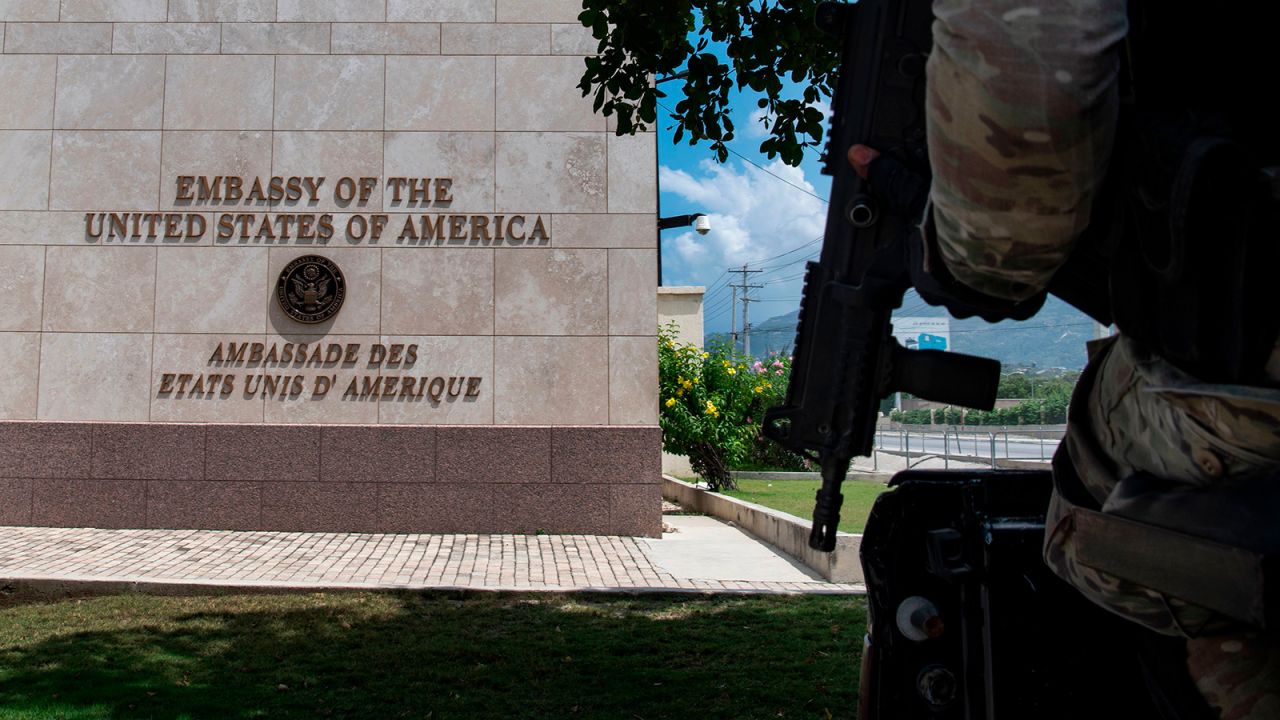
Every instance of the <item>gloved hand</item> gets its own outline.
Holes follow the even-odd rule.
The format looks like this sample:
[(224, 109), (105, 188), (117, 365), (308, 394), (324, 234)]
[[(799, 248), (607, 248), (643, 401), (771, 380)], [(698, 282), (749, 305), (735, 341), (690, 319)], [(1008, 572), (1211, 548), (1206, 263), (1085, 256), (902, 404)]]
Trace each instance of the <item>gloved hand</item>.
[(978, 316), (990, 323), (1006, 319), (1025, 320), (1036, 314), (1043, 305), (1047, 292), (1043, 292), (1029, 299), (1017, 302), (984, 294), (966, 286), (954, 278), (943, 261), (936, 243), (936, 233), (931, 212), (925, 217), (929, 190), (928, 180), (908, 168), (896, 159), (863, 145), (854, 145), (847, 153), (848, 160), (860, 177), (867, 180), (872, 193), (890, 213), (907, 218), (914, 227), (906, 242), (907, 263), (912, 283), (921, 298), (932, 305), (945, 307), (953, 316), (961, 319)]

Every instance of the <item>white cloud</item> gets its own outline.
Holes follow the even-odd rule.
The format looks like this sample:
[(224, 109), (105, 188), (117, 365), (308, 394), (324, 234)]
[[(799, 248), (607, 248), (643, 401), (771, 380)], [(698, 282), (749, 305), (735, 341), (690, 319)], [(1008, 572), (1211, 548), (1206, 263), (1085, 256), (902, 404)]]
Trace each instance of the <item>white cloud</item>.
[[(768, 271), (750, 278), (752, 283), (768, 283), (765, 288), (753, 291), (753, 295), (767, 300), (752, 308), (753, 318), (761, 320), (794, 309), (803, 282), (796, 276), (805, 269), (802, 260), (820, 250), (821, 244), (812, 242), (822, 236), (827, 207), (825, 202), (797, 188), (820, 195), (798, 167), (790, 167), (777, 160), (764, 167), (777, 178), (742, 162), (720, 165), (708, 160), (699, 164), (693, 173), (662, 166), (658, 174), (662, 192), (678, 195), (698, 211), (708, 214), (712, 231), (703, 237), (690, 230), (677, 233), (669, 231), (662, 237), (664, 283), (671, 285), (715, 285), (728, 267), (739, 267), (743, 264)], [(727, 313), (712, 313), (728, 291), (709, 294), (707, 323), (711, 330), (728, 323)], [(775, 260), (771, 258), (807, 244), (807, 248)]]
[(768, 130), (772, 125), (773, 117), (769, 114), (765, 108), (758, 108), (751, 113), (746, 127), (745, 134), (748, 138), (759, 140), (765, 138), (769, 134)]

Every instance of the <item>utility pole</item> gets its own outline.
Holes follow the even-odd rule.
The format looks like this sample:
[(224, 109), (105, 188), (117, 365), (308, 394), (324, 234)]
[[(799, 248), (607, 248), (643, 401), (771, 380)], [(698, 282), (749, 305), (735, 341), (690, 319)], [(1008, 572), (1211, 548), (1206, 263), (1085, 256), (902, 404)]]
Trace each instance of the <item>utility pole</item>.
[(759, 269), (752, 270), (744, 263), (740, 269), (729, 268), (726, 272), (742, 274), (742, 280), (740, 284), (731, 285), (735, 290), (735, 299), (737, 290), (741, 289), (742, 316), (743, 350), (744, 355), (750, 356), (750, 337), (749, 306), (750, 302), (758, 302), (749, 296), (750, 290), (764, 288), (759, 284), (748, 284), (748, 278), (750, 274), (763, 272)]
[(738, 341), (737, 322), (737, 285), (730, 285), (732, 294), (730, 315), (731, 323), (731, 340), (732, 346), (736, 349)]

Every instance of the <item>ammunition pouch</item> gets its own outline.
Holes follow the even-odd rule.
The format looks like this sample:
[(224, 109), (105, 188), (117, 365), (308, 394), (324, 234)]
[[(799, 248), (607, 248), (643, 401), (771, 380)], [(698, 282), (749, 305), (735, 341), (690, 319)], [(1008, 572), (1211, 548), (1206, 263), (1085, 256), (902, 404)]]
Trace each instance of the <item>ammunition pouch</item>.
[[(1093, 378), (1086, 372), (1076, 390), (1067, 437), (1053, 458), (1054, 487), (1075, 530), (1076, 559), (1080, 564), (1213, 611), (1225, 617), (1272, 633), (1280, 624), (1280, 524), (1280, 470), (1239, 478), (1225, 478), (1210, 486), (1196, 486), (1140, 474), (1119, 478), (1095, 441), (1083, 405)], [(1104, 488), (1112, 488), (1104, 500), (1097, 497)], [(1091, 363), (1093, 372), (1100, 363)]]

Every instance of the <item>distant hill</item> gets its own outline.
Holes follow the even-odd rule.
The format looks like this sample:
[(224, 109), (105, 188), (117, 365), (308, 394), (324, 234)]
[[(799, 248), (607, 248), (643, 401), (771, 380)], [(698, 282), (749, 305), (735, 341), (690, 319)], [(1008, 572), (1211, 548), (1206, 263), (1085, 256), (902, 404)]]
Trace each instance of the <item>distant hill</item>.
[[(1086, 359), (1084, 343), (1093, 338), (1094, 327), (1091, 319), (1055, 297), (1050, 297), (1037, 315), (1024, 322), (1008, 321), (992, 324), (976, 318), (963, 320), (951, 319), (951, 350), (998, 359), (1008, 369), (1023, 367), (1081, 369)], [(798, 310), (754, 324), (751, 339), (753, 354), (760, 355), (773, 351), (790, 352), (795, 333)], [(909, 291), (902, 304), (910, 317), (945, 317), (946, 310), (926, 305), (913, 291)], [(707, 342), (728, 342), (728, 333), (715, 333), (707, 336)]]

